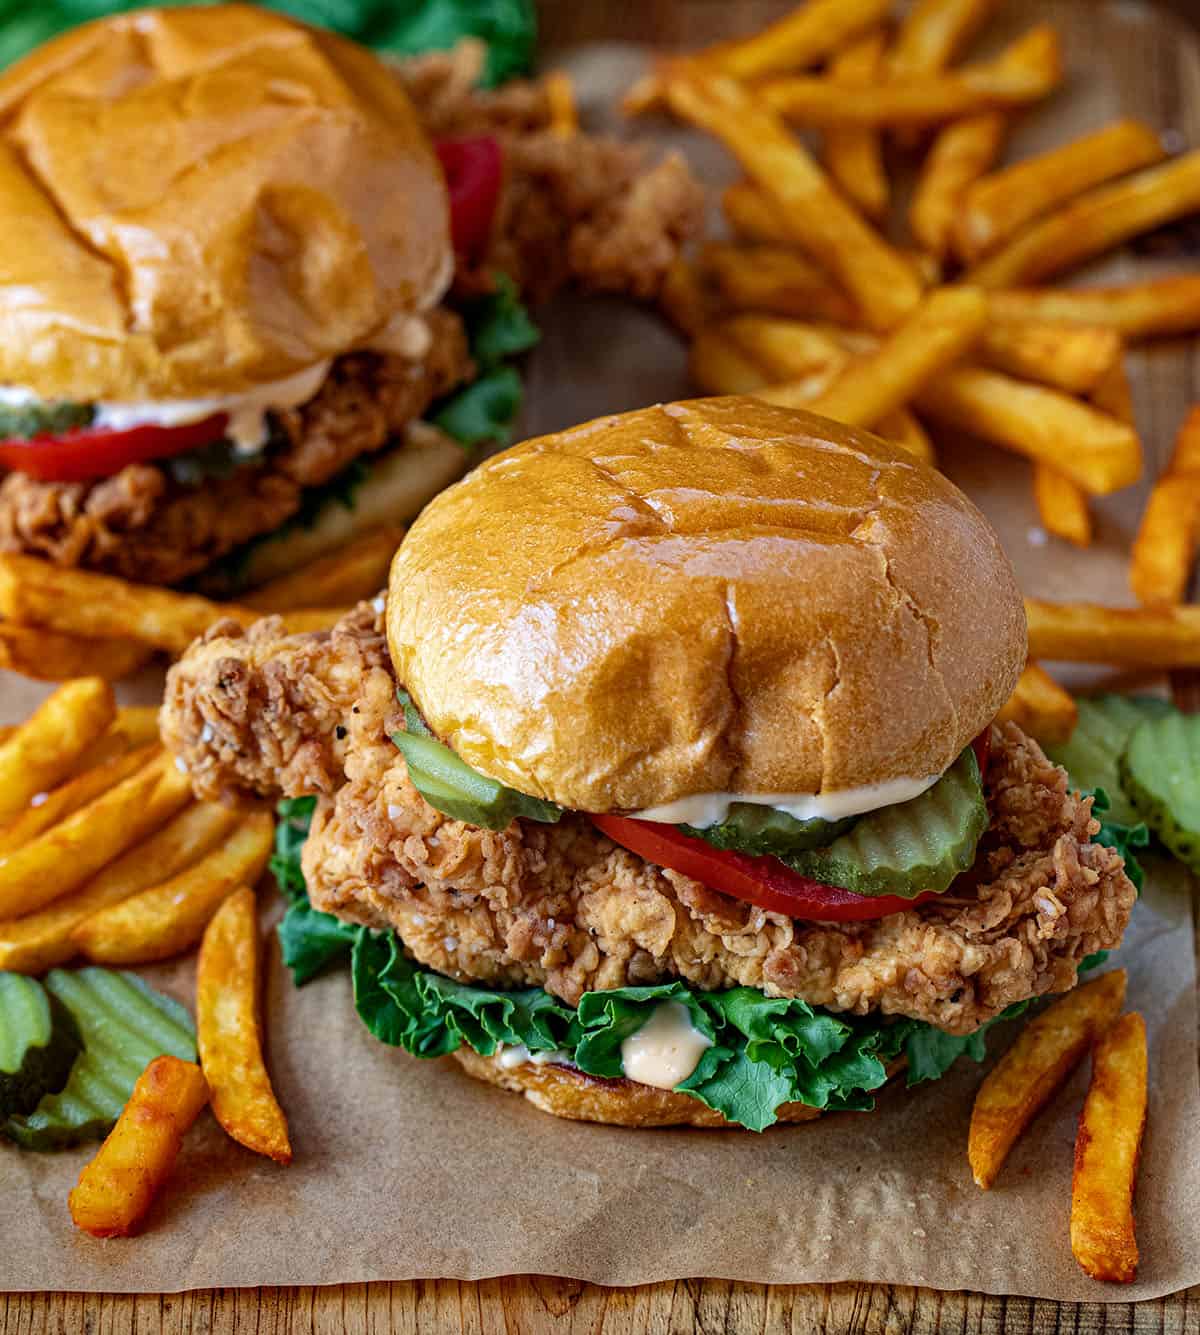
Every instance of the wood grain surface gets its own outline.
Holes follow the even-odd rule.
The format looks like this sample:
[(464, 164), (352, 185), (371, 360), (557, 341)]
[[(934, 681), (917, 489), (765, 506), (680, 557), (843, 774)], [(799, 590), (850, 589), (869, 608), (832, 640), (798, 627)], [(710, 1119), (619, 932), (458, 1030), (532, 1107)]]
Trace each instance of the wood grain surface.
[[(871, 1285), (772, 1287), (697, 1279), (615, 1291), (567, 1280), (517, 1277), (474, 1283), (438, 1281), (315, 1288), (206, 1291), (164, 1296), (45, 1294), (0, 1295), (0, 1335), (113, 1335), (130, 1330), (142, 1335), (301, 1335), (329, 1332), (520, 1332), (556, 1331), (611, 1335), (639, 1332), (812, 1332), (816, 1333), (1001, 1332), (1023, 1335), (1110, 1331), (1200, 1333), (1200, 1289), (1137, 1305), (1091, 1303), (1078, 1305)], [(1102, 51), (1123, 87), (1136, 90), (1132, 108), (1168, 126), (1200, 118), (1197, 46), (1167, 8), (1200, 24), (1200, 0), (1174, 0), (1130, 34), (1129, 15), (1148, 9), (1142, 0), (1098, 0), (1094, 8), (1093, 50)], [(611, 36), (670, 45), (691, 45), (761, 24), (784, 6), (770, 0), (542, 0), (543, 35), (547, 50)], [(1178, 347), (1139, 355), (1135, 373), (1140, 423), (1155, 465), (1164, 455), (1184, 402), (1200, 398), (1200, 354)], [(10, 1229), (11, 1211), (0, 1201), (0, 1247), (21, 1245)], [(1050, 20), (1065, 6), (1087, 0), (1059, 0), (1043, 6)], [(1196, 263), (1186, 238), (1177, 259)]]

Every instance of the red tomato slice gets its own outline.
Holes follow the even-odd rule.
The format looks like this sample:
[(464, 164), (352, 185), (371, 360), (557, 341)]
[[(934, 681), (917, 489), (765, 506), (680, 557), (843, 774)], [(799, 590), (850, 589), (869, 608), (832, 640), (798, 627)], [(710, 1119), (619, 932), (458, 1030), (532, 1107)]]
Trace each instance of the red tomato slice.
[(499, 141), (491, 136), (439, 140), (434, 146), (446, 177), (449, 191), (451, 236), (455, 250), (473, 259), (479, 258), (485, 250), (498, 200), (503, 176), (503, 154)]
[(0, 442), (0, 466), (46, 481), (72, 482), (112, 476), (129, 464), (170, 457), (218, 440), (224, 435), (227, 419), (226, 414), (217, 414), (194, 423), (171, 427), (144, 425), (122, 430), (80, 428), (55, 436), (39, 436), (29, 440), (9, 440)]
[(937, 896), (935, 892), (925, 892), (911, 899), (889, 896), (864, 896), (800, 876), (771, 856), (750, 856), (718, 849), (669, 825), (610, 815), (590, 815), (591, 822), (615, 842), (655, 864), (688, 876), (716, 891), (792, 918), (821, 921), (847, 921), (873, 919), (903, 911)]

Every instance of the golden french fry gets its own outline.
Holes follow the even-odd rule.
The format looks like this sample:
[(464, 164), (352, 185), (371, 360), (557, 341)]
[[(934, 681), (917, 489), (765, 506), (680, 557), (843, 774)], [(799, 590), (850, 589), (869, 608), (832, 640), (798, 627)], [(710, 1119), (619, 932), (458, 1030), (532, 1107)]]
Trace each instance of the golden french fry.
[(229, 894), (206, 927), (200, 947), (196, 978), (197, 1035), (201, 1066), (209, 1088), (214, 1116), (231, 1138), (250, 1149), (286, 1165), (292, 1158), (286, 1119), (274, 1093), (263, 1058), (258, 1010), (259, 980), (259, 946), (255, 894), (245, 885)]
[(888, 74), (893, 79), (904, 80), (936, 73), (947, 67), (957, 56), (996, 5), (997, 0), (918, 0), (909, 9), (898, 30), (888, 62)]
[(738, 347), (718, 326), (708, 326), (699, 331), (689, 347), (689, 376), (696, 386), (705, 393), (718, 394), (755, 394), (770, 383), (770, 376)]
[(965, 263), (973, 263), (1015, 235), (1027, 224), (1096, 186), (1160, 161), (1165, 155), (1160, 139), (1147, 125), (1131, 120), (1119, 120), (1097, 131), (1043, 153), (1015, 163), (975, 182), (964, 195), (954, 229), (955, 249)]
[(230, 891), (241, 884), (253, 885), (263, 873), (271, 852), (274, 823), (269, 812), (257, 812), (244, 818), (229, 839), (180, 873), (86, 919), (72, 933), (76, 948), (93, 962), (109, 965), (138, 965), (168, 958), (190, 949), (200, 939), (210, 919)]
[(1033, 464), (1033, 490), (1041, 524), (1048, 532), (1080, 547), (1090, 546), (1093, 535), (1093, 525), (1086, 492), (1073, 480), (1048, 463), (1038, 461)]
[(677, 255), (665, 273), (659, 295), (659, 308), (683, 336), (693, 336), (706, 324), (711, 314), (712, 301), (696, 265), (682, 255)]
[(1071, 991), (1029, 1022), (983, 1081), (975, 1100), (969, 1129), (968, 1156), (974, 1180), (982, 1189), (990, 1188), (1016, 1140), (1120, 1013), (1126, 991), (1126, 973), (1116, 969)]
[(40, 805), (27, 807), (12, 821), (0, 828), (0, 858), (6, 857), (145, 766), (158, 749), (155, 743), (134, 750), (115, 755), (98, 765), (84, 771), (53, 790)]
[(1200, 474), (1200, 405), (1194, 405), (1190, 411), (1176, 437), (1167, 470), (1171, 474)]
[[(794, 249), (772, 244), (742, 247), (714, 241), (705, 248), (702, 264), (713, 279), (724, 304), (734, 310), (773, 312), (783, 315), (848, 323), (855, 319), (854, 305), (822, 270)], [(761, 201), (760, 193), (750, 187), (749, 197)]]
[[(885, 217), (889, 202), (890, 186), (883, 160), (882, 144), (878, 133), (872, 129), (831, 127), (825, 135), (824, 150), (825, 165), (832, 179), (847, 197), (869, 218), (877, 222)], [(847, 85), (860, 87), (871, 84), (881, 77), (884, 60), (885, 36), (881, 30), (868, 33), (846, 47), (831, 61), (829, 69), (832, 78)]]
[(64, 896), (39, 911), (17, 919), (0, 922), (0, 969), (36, 975), (67, 961), (77, 953), (72, 934), (80, 924), (100, 911), (173, 876), (196, 862), (230, 834), (241, 819), (241, 813), (220, 805), (191, 803), (157, 831), (107, 865), (81, 889)]
[(1092, 392), (1121, 358), (1123, 351), (1121, 336), (1115, 331), (1104, 327), (1066, 324), (1000, 324), (990, 323), (980, 342), (979, 360), (997, 371), (1051, 386), (1070, 394), (1085, 395)]
[(680, 116), (721, 139), (776, 209), (792, 240), (824, 266), (850, 296), (871, 326), (885, 330), (898, 322), (920, 301), (921, 283), (912, 266), (841, 197), (801, 144), (789, 132), (778, 117), (732, 79), (715, 79), (703, 83), (677, 78), (668, 85), (669, 103)]
[(93, 1158), (82, 1171), (68, 1201), (72, 1220), (78, 1228), (96, 1237), (128, 1236), (135, 1232), (161, 1186), (168, 1180), (186, 1133), (208, 1101), (208, 1089), (199, 1066), (165, 1054), (153, 1060), (138, 1079), (130, 1099), (114, 1127)]
[(1142, 606), (1173, 606), (1185, 601), (1200, 534), (1200, 475), (1187, 473), (1176, 475), (1168, 473), (1157, 482), (1151, 492), (1132, 547), (1129, 574), (1130, 587)]
[(932, 466), (936, 466), (937, 460), (933, 442), (916, 416), (907, 409), (899, 409), (880, 420), (875, 428), (878, 434), (903, 448), (916, 458)]
[(573, 83), (569, 75), (561, 71), (552, 71), (541, 80), (549, 111), (549, 127), (554, 134), (560, 137), (568, 138), (579, 131), (579, 122)]
[(1143, 464), (1140, 443), (1134, 428), (1052, 388), (1018, 381), (1004, 374), (974, 366), (959, 366), (934, 378), (917, 394), (917, 406), (922, 414), (1032, 459), (1051, 463), (1090, 494), (1105, 495), (1137, 481)]
[(1135, 1012), (1124, 1015), (1099, 1040), (1094, 1051), (1092, 1076), (1079, 1124), (1075, 1145), (1070, 1234), (1073, 1255), (1083, 1270), (1094, 1279), (1129, 1284), (1136, 1278), (1138, 1257), (1133, 1210), (1133, 1202), (1146, 1116), (1148, 1083), (1146, 1031), (1143, 1018)]
[(970, 270), (969, 280), (989, 288), (1006, 288), (1032, 282), (1069, 270), (1102, 252), (1114, 248), (1140, 232), (1147, 231), (1200, 209), (1200, 150), (1194, 150), (1158, 166), (1152, 167), (1081, 195), (1023, 231)]
[(992, 319), (1001, 322), (1022, 322), (1069, 323), (1110, 328), (1128, 341), (1200, 330), (1200, 276), (1182, 275), (1109, 287), (1003, 289), (989, 293), (989, 312)]
[[(91, 638), (125, 637), (138, 643), (178, 654), (217, 620), (230, 616), (246, 627), (264, 615), (254, 608), (213, 602), (198, 596), (130, 582), (110, 576), (56, 566), (33, 556), (0, 554), (0, 613), (12, 621)], [(289, 631), (328, 629), (345, 613), (346, 607), (286, 611), (283, 622)]]
[(1041, 659), (1084, 662), (1163, 669), (1200, 666), (1200, 606), (1191, 605), (1135, 609), (1107, 607), (1088, 603), (1052, 603), (1044, 600), (1026, 599), (1030, 655)]
[(850, 355), (839, 339), (820, 327), (792, 320), (756, 314), (742, 314), (727, 319), (717, 327), (722, 335), (731, 340), (773, 381), (796, 379), (817, 372), (838, 371), (848, 364)]
[(788, 406), (803, 406), (816, 413), (856, 426), (869, 427), (910, 400), (920, 387), (966, 353), (978, 339), (986, 318), (986, 303), (982, 293), (969, 287), (947, 287), (935, 291), (870, 354), (849, 364), (819, 399), (801, 403), (790, 385), (775, 386), (759, 395), (768, 401)]
[(128, 747), (133, 748), (157, 742), (159, 738), (159, 729), (158, 724), (159, 708), (156, 704), (152, 706), (123, 706), (119, 708), (114, 728), (122, 737)]
[(1013, 44), (995, 60), (961, 67), (949, 73), (900, 81), (881, 82), (866, 88), (844, 86), (829, 78), (813, 76), (784, 76), (764, 81), (755, 87), (764, 104), (790, 121), (802, 125), (887, 127), (928, 125), (1025, 105), (1044, 98), (1060, 84), (1063, 72), (1059, 36), (1050, 25), (1039, 25)]
[(1132, 392), (1123, 357), (1119, 358), (1109, 369), (1093, 389), (1089, 397), (1093, 405), (1101, 411), (1136, 429), (1136, 422)]
[(1078, 713), (1074, 699), (1037, 662), (1029, 661), (1025, 667), (1012, 695), (997, 715), (998, 721), (1014, 721), (1024, 731), (1042, 743), (1062, 744), (1068, 741), (1076, 725)]
[(105, 733), (115, 716), (116, 706), (111, 687), (99, 677), (85, 677), (67, 682), (46, 699), (23, 725), (0, 748), (0, 822), (12, 821), (39, 794), (47, 792), (70, 775), (82, 754)]
[(32, 913), (83, 885), (102, 868), (175, 814), (190, 798), (190, 783), (169, 758), (159, 755), (143, 768), (0, 860), (0, 919)]
[(938, 133), (924, 161), (909, 209), (909, 223), (914, 236), (932, 254), (943, 260), (949, 254), (954, 226), (966, 189), (989, 168), (999, 155), (1007, 129), (1007, 118), (999, 112), (988, 112), (952, 123)]
[(89, 639), (35, 627), (3, 622), (0, 626), (0, 666), (35, 680), (62, 681), (89, 675), (113, 682), (131, 675), (152, 660), (155, 651), (128, 639)]
[(287, 613), (298, 609), (349, 604), (372, 597), (385, 588), (391, 561), (404, 534), (403, 526), (386, 525), (368, 531), (340, 548), (262, 586), (246, 597), (245, 606), (266, 613)]

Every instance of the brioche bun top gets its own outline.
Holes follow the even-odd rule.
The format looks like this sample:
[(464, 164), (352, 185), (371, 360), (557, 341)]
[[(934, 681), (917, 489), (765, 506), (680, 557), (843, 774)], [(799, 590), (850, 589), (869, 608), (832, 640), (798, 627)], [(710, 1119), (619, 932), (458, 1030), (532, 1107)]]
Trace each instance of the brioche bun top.
[(582, 811), (638, 810), (701, 793), (816, 793), (944, 771), (1007, 700), (1025, 663), (1025, 613), (1010, 565), (986, 519), (946, 477), (870, 434), (743, 396), (687, 401), (604, 418), (499, 453), (433, 501), (413, 526), (393, 560), (387, 604), (388, 638), (396, 672), (435, 733), (472, 766), (511, 787)]
[(376, 56), (346, 40), (248, 4), (133, 11), (87, 24), (41, 47), (0, 74), (0, 381), (31, 389), (46, 399), (140, 401), (230, 394), (278, 379), (370, 340), (391, 318), (433, 305), (449, 281), (452, 265), (446, 189), (440, 167), (403, 89)]

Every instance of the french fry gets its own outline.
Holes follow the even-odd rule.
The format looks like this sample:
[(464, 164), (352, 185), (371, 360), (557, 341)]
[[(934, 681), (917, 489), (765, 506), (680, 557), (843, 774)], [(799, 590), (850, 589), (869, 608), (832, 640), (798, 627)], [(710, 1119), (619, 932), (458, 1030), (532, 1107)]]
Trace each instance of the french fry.
[(934, 378), (918, 393), (916, 405), (923, 414), (1029, 458), (1050, 463), (1092, 495), (1105, 495), (1137, 481), (1143, 464), (1137, 433), (1128, 425), (1054, 389), (1015, 380), (1004, 374), (975, 366), (959, 366)]
[(1121, 335), (1112, 329), (1096, 326), (1033, 323), (1009, 324), (991, 323), (981, 340), (979, 359), (993, 369), (1060, 389), (1069, 394), (1085, 395), (1093, 391), (1123, 354)]
[(1200, 666), (1200, 605), (1148, 608), (1113, 608), (1087, 603), (1054, 603), (1026, 598), (1030, 655), (1039, 659), (1073, 661), (1162, 669)]
[(259, 946), (255, 894), (244, 885), (228, 895), (205, 929), (199, 952), (196, 979), (197, 1036), (201, 1065), (209, 1090), (214, 1116), (231, 1138), (250, 1149), (286, 1165), (292, 1158), (286, 1119), (274, 1093), (263, 1058), (258, 1010), (259, 980)]
[(1194, 150), (1162, 164), (1089, 191), (1024, 230), (969, 271), (970, 281), (989, 288), (1007, 288), (1037, 281), (1074, 268), (1101, 252), (1114, 248), (1140, 232), (1147, 231), (1200, 209), (1200, 150)]
[(1153, 487), (1132, 546), (1129, 575), (1130, 587), (1140, 604), (1147, 607), (1175, 606), (1185, 601), (1200, 534), (1200, 475), (1188, 473), (1174, 475), (1167, 473)]
[(884, 330), (899, 322), (920, 300), (921, 283), (911, 265), (845, 202), (801, 144), (788, 131), (778, 117), (729, 78), (700, 82), (675, 79), (668, 86), (670, 104), (681, 117), (720, 138), (771, 202), (794, 242), (824, 266), (851, 297), (870, 326)]
[(770, 377), (717, 326), (707, 326), (700, 331), (689, 346), (689, 376), (696, 386), (705, 393), (718, 394), (755, 394), (770, 384)]
[(1119, 120), (1097, 131), (1036, 156), (1015, 163), (975, 182), (965, 193), (954, 230), (955, 249), (965, 263), (973, 263), (1015, 235), (1028, 224), (1080, 194), (1106, 182), (1161, 161), (1165, 154), (1159, 138), (1147, 125), (1131, 120)]
[(159, 1189), (169, 1178), (186, 1133), (208, 1101), (208, 1089), (199, 1066), (166, 1054), (153, 1060), (138, 1079), (126, 1108), (93, 1159), (86, 1165), (69, 1197), (70, 1214), (76, 1226), (95, 1237), (129, 1236), (136, 1231)]
[(126, 745), (131, 749), (159, 741), (159, 706), (152, 706), (123, 706), (119, 708), (113, 729), (120, 734)]
[(6, 857), (145, 766), (158, 749), (154, 743), (134, 750), (115, 755), (98, 765), (82, 772), (47, 794), (44, 802), (24, 809), (12, 821), (0, 828), (0, 858)]
[(939, 132), (924, 160), (909, 210), (910, 227), (915, 237), (931, 253), (943, 260), (950, 252), (953, 230), (966, 189), (991, 166), (999, 154), (1007, 129), (1007, 118), (1000, 113), (990, 112), (951, 123)]
[(1092, 404), (1101, 411), (1132, 427), (1137, 428), (1132, 391), (1125, 365), (1124, 358), (1120, 358), (1109, 369), (1093, 389), (1089, 397)]
[(996, 0), (918, 0), (910, 8), (899, 28), (889, 57), (888, 70), (891, 78), (904, 81), (936, 73), (947, 67), (959, 54), (996, 5)]
[(89, 675), (112, 681), (120, 680), (135, 673), (152, 659), (154, 651), (131, 640), (117, 639), (89, 639), (35, 627), (3, 622), (0, 626), (0, 666), (32, 679), (46, 681), (65, 681)]
[[(832, 179), (848, 198), (869, 218), (878, 222), (886, 216), (891, 186), (884, 166), (880, 136), (872, 129), (832, 127), (826, 134), (824, 145), (825, 165)], [(842, 83), (859, 87), (870, 85), (880, 77), (883, 68), (885, 40), (883, 32), (876, 30), (859, 38), (836, 55), (829, 66), (831, 77)]]
[(543, 77), (542, 84), (549, 110), (549, 128), (558, 137), (569, 138), (580, 130), (573, 84), (569, 75), (561, 71), (554, 71)]
[(907, 409), (899, 409), (879, 421), (876, 427), (878, 434), (903, 448), (917, 459), (932, 466), (936, 466), (937, 462), (935, 449), (932, 441), (916, 416)]
[(1062, 60), (1058, 35), (1050, 25), (1038, 25), (992, 61), (963, 66), (949, 73), (901, 81), (880, 82), (868, 88), (848, 87), (828, 78), (813, 76), (782, 76), (755, 86), (765, 105), (795, 124), (814, 126), (896, 127), (929, 125), (1026, 105), (1046, 97), (1062, 80)]
[(103, 867), (173, 816), (190, 798), (190, 783), (168, 758), (160, 755), (134, 774), (108, 790), (49, 829), (0, 860), (0, 919), (32, 913), (83, 885)]
[(185, 952), (199, 941), (207, 924), (231, 889), (243, 884), (253, 885), (263, 873), (271, 852), (274, 823), (269, 812), (257, 812), (244, 818), (230, 838), (184, 871), (84, 920), (75, 930), (72, 937), (79, 951), (95, 963), (110, 965), (135, 965), (158, 961)]
[(350, 604), (373, 596), (386, 587), (390, 564), (405, 531), (397, 525), (386, 525), (367, 532), (331, 553), (261, 586), (245, 599), (245, 606), (265, 613), (288, 613), (299, 609)]
[(1126, 973), (1116, 969), (1069, 992), (1028, 1023), (983, 1081), (973, 1105), (968, 1142), (968, 1158), (975, 1183), (985, 1190), (992, 1186), (1013, 1144), (1120, 1013), (1126, 990)]
[(686, 337), (694, 336), (707, 322), (711, 314), (712, 301), (696, 265), (682, 255), (677, 255), (665, 273), (659, 295), (659, 307), (678, 331)]
[(1090, 546), (1093, 536), (1093, 526), (1086, 493), (1077, 483), (1050, 464), (1039, 461), (1033, 464), (1033, 492), (1041, 523), (1047, 532), (1083, 548)]
[[(725, 305), (734, 310), (773, 312), (784, 315), (843, 323), (853, 322), (856, 317), (854, 305), (822, 270), (794, 249), (772, 244), (743, 247), (715, 242), (705, 248), (703, 263), (706, 270), (711, 274)], [(762, 195), (751, 187), (746, 194), (748, 198), (761, 202)], [(730, 187), (728, 199), (736, 187)]]
[[(124, 636), (140, 644), (178, 654), (215, 622), (230, 616), (246, 627), (263, 615), (258, 609), (214, 602), (201, 597), (129, 582), (115, 577), (56, 566), (34, 557), (8, 554), (0, 556), (0, 613), (15, 622), (86, 637), (111, 638)], [(289, 632), (330, 628), (346, 611), (345, 607), (286, 611), (283, 620)]]
[(722, 335), (733, 341), (771, 380), (790, 380), (820, 371), (839, 371), (849, 363), (850, 355), (839, 338), (819, 327), (798, 321), (755, 314), (743, 314), (726, 319), (718, 327)]
[(1176, 436), (1171, 457), (1166, 472), (1173, 475), (1188, 474), (1200, 475), (1200, 405), (1193, 406)]
[(84, 887), (60, 898), (36, 913), (0, 923), (0, 969), (36, 975), (69, 960), (77, 953), (72, 934), (87, 918), (191, 866), (229, 835), (241, 819), (241, 813), (220, 805), (191, 803), (158, 830), (107, 865)]
[(989, 312), (992, 319), (1001, 322), (1071, 323), (1112, 329), (1128, 341), (1193, 332), (1200, 329), (1200, 276), (1182, 275), (1109, 287), (1005, 289), (989, 293)]
[(1029, 661), (1024, 669), (1012, 695), (997, 715), (999, 721), (1012, 721), (1041, 743), (1061, 744), (1069, 740), (1077, 722), (1078, 712), (1074, 699), (1037, 662)]
[(768, 401), (788, 406), (805, 406), (814, 412), (854, 426), (870, 427), (909, 401), (920, 387), (959, 358), (977, 341), (987, 314), (983, 294), (976, 289), (949, 287), (935, 291), (870, 355), (850, 363), (822, 396), (808, 403), (799, 402), (791, 385), (775, 386), (759, 395)]
[(1097, 1280), (1130, 1284), (1136, 1277), (1138, 1258), (1133, 1211), (1133, 1202), (1147, 1107), (1147, 1051), (1145, 1023), (1138, 1013), (1128, 1013), (1115, 1023), (1095, 1046), (1091, 1081), (1080, 1119), (1075, 1145), (1070, 1234), (1073, 1255), (1083, 1270)]
[(44, 701), (23, 725), (0, 748), (0, 823), (12, 820), (26, 808), (35, 796), (48, 791), (70, 775), (80, 756), (105, 733), (115, 716), (117, 707), (110, 686), (98, 677), (84, 677), (64, 684)]

